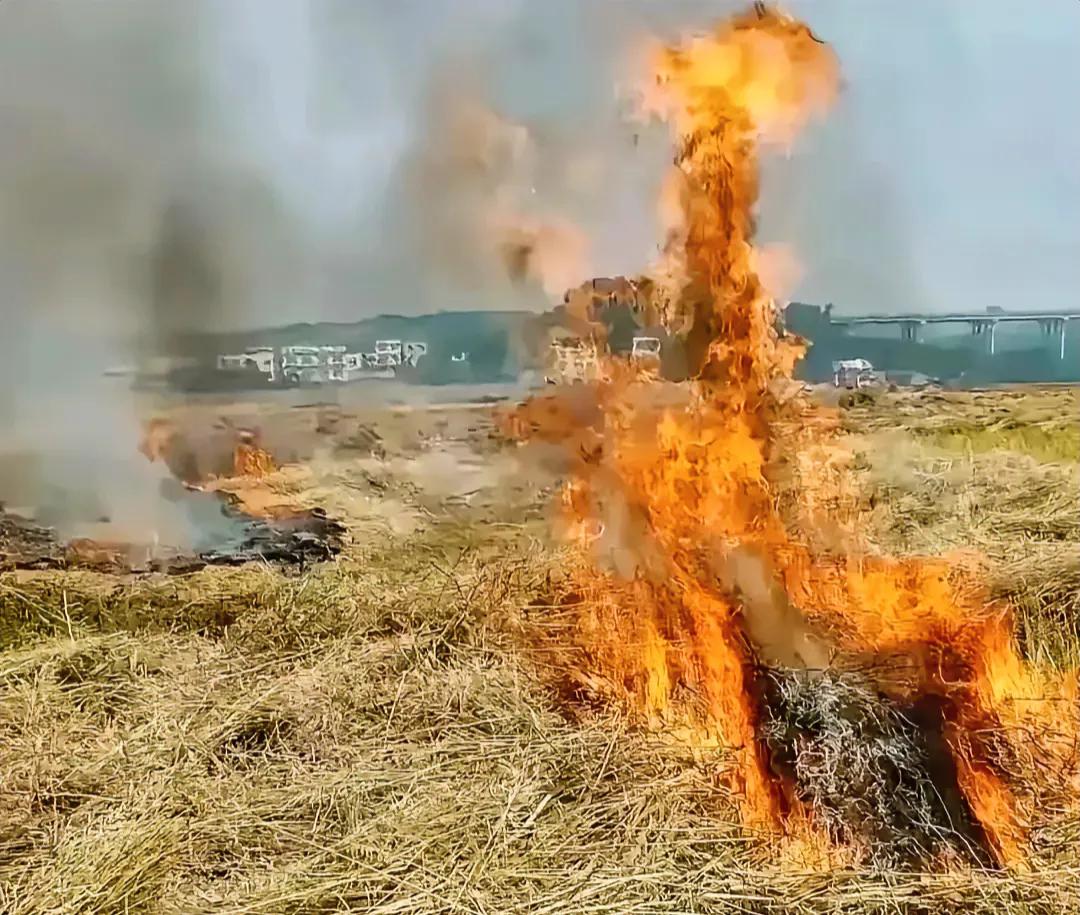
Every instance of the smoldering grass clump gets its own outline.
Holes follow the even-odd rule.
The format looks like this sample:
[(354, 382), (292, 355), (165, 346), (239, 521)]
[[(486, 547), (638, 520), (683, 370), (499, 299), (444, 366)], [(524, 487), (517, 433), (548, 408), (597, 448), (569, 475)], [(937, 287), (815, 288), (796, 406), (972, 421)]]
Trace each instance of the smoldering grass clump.
[(876, 869), (914, 868), (927, 865), (945, 852), (971, 863), (988, 864), (978, 831), (958, 791), (946, 750), (930, 719), (920, 721), (896, 707), (855, 674), (826, 671), (771, 670), (764, 673), (764, 721), (760, 732), (771, 754), (773, 764), (838, 844), (855, 844)]

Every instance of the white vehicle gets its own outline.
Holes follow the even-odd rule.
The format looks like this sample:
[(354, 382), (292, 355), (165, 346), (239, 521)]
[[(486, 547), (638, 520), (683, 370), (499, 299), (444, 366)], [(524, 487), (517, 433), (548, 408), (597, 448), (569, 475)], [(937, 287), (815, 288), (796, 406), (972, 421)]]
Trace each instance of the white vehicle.
[(875, 379), (873, 365), (866, 359), (860, 358), (856, 359), (833, 361), (833, 383), (835, 387), (842, 387), (850, 389), (858, 389), (872, 383)]

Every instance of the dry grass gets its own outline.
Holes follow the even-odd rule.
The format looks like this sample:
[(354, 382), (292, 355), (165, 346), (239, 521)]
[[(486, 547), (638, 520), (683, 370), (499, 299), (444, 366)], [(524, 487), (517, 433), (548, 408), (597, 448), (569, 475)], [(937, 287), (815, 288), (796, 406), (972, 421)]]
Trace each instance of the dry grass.
[[(893, 553), (934, 554), (957, 550), (976, 550), (985, 557), (992, 592), (1010, 602), (1016, 611), (1021, 648), (1031, 657), (1060, 668), (1080, 667), (1080, 456), (1062, 460), (1080, 430), (1080, 398), (1072, 388), (1022, 395), (1016, 393), (888, 396), (847, 411), (845, 421), (859, 456), (859, 483), (876, 541)], [(964, 439), (970, 446), (957, 451), (951, 438), (964, 426), (976, 431)], [(975, 447), (999, 439), (1017, 447)], [(1024, 447), (1046, 435), (1049, 441), (1036, 448)]]
[(1080, 394), (1076, 388), (1059, 388), (984, 392), (902, 393), (888, 394), (862, 401), (847, 410), (847, 425), (863, 432), (902, 428), (906, 434), (937, 448), (969, 455), (993, 452), (1011, 452), (1025, 454), (1043, 462), (1080, 462)]
[[(462, 522), (363, 549), (342, 563), (290, 577), (267, 569), (211, 570), (181, 579), (119, 582), (104, 576), (48, 574), (0, 578), (0, 911), (12, 913), (474, 913), (907, 912), (1046, 913), (1076, 910), (1080, 896), (1078, 824), (1063, 820), (1046, 842), (1059, 848), (1031, 873), (799, 870), (769, 839), (740, 831), (722, 781), (724, 751), (691, 746), (667, 729), (642, 730), (609, 711), (567, 715), (522, 647), (523, 609), (545, 589), (559, 558), (542, 545), (543, 522), (519, 526)], [(1059, 665), (1077, 654), (1080, 521), (1076, 467), (999, 451), (958, 455), (908, 437), (906, 454), (868, 447), (861, 475), (879, 542), (914, 552), (974, 543), (988, 553), (994, 586), (1018, 608), (1028, 654)], [(849, 418), (864, 444), (878, 442), (890, 420)]]
[[(1080, 872), (1064, 869), (1034, 877), (1004, 877), (974, 872), (940, 875), (791, 872), (771, 864), (767, 842), (741, 834), (718, 778), (726, 762), (722, 751), (694, 752), (672, 737), (631, 728), (618, 718), (566, 719), (514, 648), (517, 610), (535, 588), (539, 557), (512, 556), (499, 568), (467, 556), (452, 569), (431, 549), (426, 573), (405, 579), (394, 554), (370, 557), (362, 567), (330, 571), (285, 586), (278, 599), (235, 607), (233, 625), (206, 631), (198, 614), (187, 629), (174, 614), (166, 626), (149, 616), (128, 618), (137, 628), (98, 631), (85, 619), (3, 657), (3, 818), (0, 828), (0, 907), (14, 915), (50, 912), (227, 912), (231, 913), (400, 912), (895, 912), (907, 905), (964, 905), (988, 913), (1008, 904), (1027, 911), (1057, 911), (1080, 890)], [(286, 595), (297, 619), (329, 621), (316, 628), (282, 626)], [(251, 595), (255, 583), (240, 571), (236, 590)], [(73, 585), (68, 606), (81, 606), (83, 592)]]

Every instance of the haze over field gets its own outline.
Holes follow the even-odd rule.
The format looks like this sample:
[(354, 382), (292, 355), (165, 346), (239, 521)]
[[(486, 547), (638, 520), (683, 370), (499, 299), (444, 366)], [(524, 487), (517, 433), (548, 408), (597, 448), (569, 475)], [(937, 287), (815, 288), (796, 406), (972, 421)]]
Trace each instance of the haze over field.
[[(559, 218), (580, 226), (591, 243), (582, 266), (601, 274), (637, 269), (654, 249), (657, 164), (667, 155), (663, 136), (622, 126), (613, 85), (628, 73), (626, 49), (644, 32), (672, 32), (718, 15), (715, 2), (426, 0), (393, 5), (326, 0), (280, 0), (271, 17), (257, 0), (140, 3), (9, 0), (0, 7), (0, 66), (4, 66), (0, 193), (4, 204), (2, 265), (6, 315), (62, 311), (61, 327), (114, 308), (146, 316), (151, 341), (179, 326), (349, 319), (381, 312), (415, 313), (446, 308), (545, 307), (542, 284), (515, 285), (493, 272), (449, 268), (440, 243), (455, 225), (431, 193), (417, 194), (416, 157), (438, 156), (445, 140), (432, 123), (433, 105), (456, 93), (530, 128), (529, 162), (496, 175), (495, 186), (531, 219)], [(1080, 76), (1080, 5), (1059, 1), (1035, 14), (1007, 0), (979, 3), (978, 16), (962, 1), (861, 4), (858, 17), (846, 0), (791, 0), (789, 6), (835, 46), (845, 65), (846, 88), (832, 119), (800, 141), (789, 160), (771, 163), (764, 186), (762, 237), (793, 243), (805, 270), (795, 296), (859, 311), (969, 307), (1070, 307), (1080, 280), (1080, 230), (1071, 216), (1080, 204), (1080, 133), (1066, 114)], [(169, 258), (188, 265), (187, 287), (170, 282)]]

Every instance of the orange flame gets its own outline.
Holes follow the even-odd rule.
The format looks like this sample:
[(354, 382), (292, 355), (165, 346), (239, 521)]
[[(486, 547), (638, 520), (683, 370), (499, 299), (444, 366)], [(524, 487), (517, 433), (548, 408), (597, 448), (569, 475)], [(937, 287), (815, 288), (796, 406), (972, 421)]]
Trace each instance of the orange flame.
[[(173, 459), (185, 456), (194, 457), (186, 438), (168, 418), (155, 417), (148, 422), (138, 447), (140, 452), (151, 462), (163, 461), (172, 465)], [(234, 429), (235, 441), (231, 457), (231, 474), (237, 477), (262, 478), (274, 472), (277, 467), (272, 455), (260, 446), (258, 431), (248, 429)], [(197, 467), (186, 468), (181, 478), (187, 483), (194, 485), (214, 479), (214, 475), (199, 471)], [(218, 456), (219, 473), (229, 474), (228, 451)]]
[(259, 478), (267, 476), (276, 470), (276, 466), (272, 456), (258, 445), (254, 433), (241, 433), (234, 450), (234, 474), (238, 477), (250, 477)]
[[(576, 634), (595, 675), (652, 717), (671, 713), (689, 693), (736, 761), (732, 776), (747, 826), (783, 829), (785, 800), (756, 737), (759, 709), (752, 694), (755, 664), (808, 669), (868, 662), (880, 692), (898, 699), (932, 696), (942, 700), (945, 738), (956, 763), (958, 784), (1000, 864), (1021, 865), (1025, 856), (1028, 817), (1016, 788), (1016, 734), (1034, 722), (1059, 735), (1042, 748), (1060, 762), (1076, 747), (1074, 723), (1054, 720), (1062, 706), (1043, 698), (1056, 690), (1075, 704), (1076, 687), (1044, 682), (1022, 664), (1013, 646), (1009, 621), (963, 570), (945, 560), (900, 560), (864, 555), (851, 535), (823, 549), (818, 531), (799, 531), (786, 519), (775, 480), (792, 469), (804, 493), (798, 514), (805, 524), (830, 503), (832, 478), (808, 461), (830, 424), (804, 397), (784, 397), (802, 348), (776, 334), (774, 305), (756, 272), (752, 237), (761, 143), (789, 143), (809, 118), (829, 107), (840, 79), (836, 57), (803, 23), (757, 6), (705, 35), (655, 52), (655, 82), (643, 102), (674, 126), (681, 192), (666, 199), (668, 223), (675, 196), (682, 213), (683, 229), (671, 233), (662, 274), (679, 276), (665, 321), (683, 331), (696, 380), (673, 392), (613, 363), (604, 376), (581, 390), (531, 400), (507, 421), (512, 435), (564, 442), (574, 466), (560, 505), (564, 533), (580, 550)], [(796, 809), (787, 820), (789, 827), (808, 818)]]

